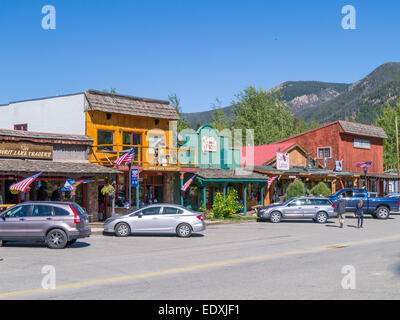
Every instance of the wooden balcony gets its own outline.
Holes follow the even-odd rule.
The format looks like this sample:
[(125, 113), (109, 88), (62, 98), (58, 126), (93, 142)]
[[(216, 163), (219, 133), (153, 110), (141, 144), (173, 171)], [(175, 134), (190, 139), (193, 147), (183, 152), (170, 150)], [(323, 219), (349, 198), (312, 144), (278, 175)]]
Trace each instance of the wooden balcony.
[(97, 145), (91, 146), (91, 149), (89, 153), (89, 161), (92, 163), (101, 165), (115, 167), (115, 161), (124, 154), (123, 150), (128, 150), (135, 147), (135, 155), (131, 165), (147, 168), (155, 167), (160, 169), (165, 168), (165, 169), (172, 168), (178, 169), (181, 167), (197, 167), (197, 149), (160, 147), (153, 147), (138, 145), (126, 145), (115, 144), (111, 145)]

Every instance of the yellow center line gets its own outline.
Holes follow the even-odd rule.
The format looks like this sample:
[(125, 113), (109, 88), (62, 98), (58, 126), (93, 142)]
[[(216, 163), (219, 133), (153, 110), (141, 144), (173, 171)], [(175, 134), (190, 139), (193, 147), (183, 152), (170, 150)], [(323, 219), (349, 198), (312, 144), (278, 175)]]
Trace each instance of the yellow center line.
[(381, 238), (344, 243), (339, 245), (327, 246), (303, 250), (293, 251), (271, 254), (233, 259), (185, 267), (176, 268), (159, 271), (133, 275), (96, 280), (76, 283), (62, 285), (58, 286), (54, 289), (47, 289), (41, 288), (18, 291), (0, 294), (0, 299), (4, 298), (29, 294), (48, 292), (67, 289), (103, 284), (132, 280), (177, 273), (210, 268), (247, 262), (258, 261), (276, 257), (313, 253), (336, 248), (373, 243), (381, 241), (396, 240), (400, 239), (400, 235), (395, 236), (390, 236)]

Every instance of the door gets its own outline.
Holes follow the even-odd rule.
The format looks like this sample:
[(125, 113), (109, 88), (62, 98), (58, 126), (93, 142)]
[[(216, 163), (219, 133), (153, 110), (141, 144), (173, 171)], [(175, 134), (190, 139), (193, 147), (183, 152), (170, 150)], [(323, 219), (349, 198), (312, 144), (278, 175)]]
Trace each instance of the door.
[(178, 225), (182, 216), (183, 212), (184, 211), (176, 207), (170, 206), (164, 206), (159, 218), (159, 223), (160, 231), (167, 232), (175, 232), (176, 228)]
[(283, 217), (287, 219), (291, 219), (302, 218), (303, 216), (303, 209), (301, 206), (301, 201), (300, 199), (296, 199), (289, 203), (288, 203), (286, 207), (282, 209)]
[(34, 205), (32, 211), (31, 215), (27, 217), (28, 224), (27, 231), (28, 234), (31, 239), (44, 239), (45, 233), (54, 223), (53, 210), (52, 206), (46, 205)]
[(319, 208), (317, 202), (317, 200), (313, 199), (302, 199), (301, 202), (301, 204), (303, 208), (303, 214), (304, 218), (314, 218)]
[(151, 207), (142, 209), (142, 210), (135, 214), (132, 223), (133, 232), (154, 232), (160, 230), (160, 212), (161, 206), (153, 206)]
[(27, 218), (30, 214), (31, 206), (29, 205), (20, 205), (11, 209), (6, 213), (4, 215), (5, 219), (0, 219), (0, 239), (7, 239), (14, 240), (23, 239), (27, 234)]
[(344, 195), (344, 199), (346, 200), (346, 212), (355, 212), (358, 204), (360, 200), (364, 200), (364, 208), (366, 208), (368, 201), (367, 202), (366, 192), (363, 190), (356, 190), (347, 192), (345, 192), (349, 194)]

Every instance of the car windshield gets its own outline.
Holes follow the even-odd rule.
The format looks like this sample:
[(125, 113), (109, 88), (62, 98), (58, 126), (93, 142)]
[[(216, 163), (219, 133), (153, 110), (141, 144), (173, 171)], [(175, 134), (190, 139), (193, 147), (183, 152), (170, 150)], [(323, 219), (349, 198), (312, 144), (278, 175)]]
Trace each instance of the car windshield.
[(282, 202), (282, 206), (284, 206), (290, 203), (293, 199), (288, 199), (290, 200), (286, 200), (283, 204)]

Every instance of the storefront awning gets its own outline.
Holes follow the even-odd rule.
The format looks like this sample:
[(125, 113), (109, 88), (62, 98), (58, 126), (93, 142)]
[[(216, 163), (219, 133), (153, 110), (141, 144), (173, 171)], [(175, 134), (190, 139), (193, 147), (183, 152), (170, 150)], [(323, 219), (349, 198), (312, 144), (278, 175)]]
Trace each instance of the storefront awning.
[(242, 182), (240, 181), (247, 182), (266, 182), (268, 179), (268, 177), (251, 171), (243, 170), (236, 170), (214, 169), (199, 169), (198, 179), (209, 182)]

